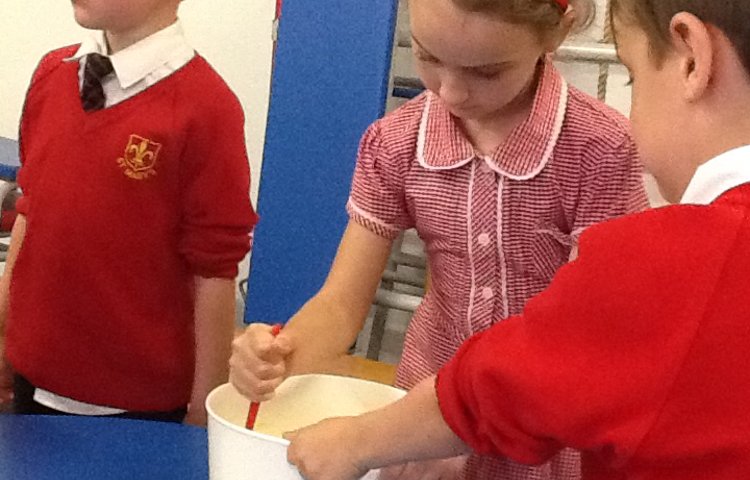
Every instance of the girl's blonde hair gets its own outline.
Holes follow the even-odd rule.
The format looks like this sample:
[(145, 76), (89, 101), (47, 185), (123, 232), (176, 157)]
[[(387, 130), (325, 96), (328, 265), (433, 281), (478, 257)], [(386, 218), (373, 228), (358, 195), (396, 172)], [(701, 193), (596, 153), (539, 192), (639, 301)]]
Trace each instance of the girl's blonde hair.
[[(454, 4), (461, 9), (466, 11), (491, 14), (499, 17), (508, 22), (531, 26), (535, 28), (542, 34), (546, 33), (558, 26), (562, 20), (564, 12), (555, 0), (453, 0)], [(594, 0), (570, 0), (570, 4), (576, 13), (575, 30), (580, 31), (589, 26), (595, 15), (596, 10)]]

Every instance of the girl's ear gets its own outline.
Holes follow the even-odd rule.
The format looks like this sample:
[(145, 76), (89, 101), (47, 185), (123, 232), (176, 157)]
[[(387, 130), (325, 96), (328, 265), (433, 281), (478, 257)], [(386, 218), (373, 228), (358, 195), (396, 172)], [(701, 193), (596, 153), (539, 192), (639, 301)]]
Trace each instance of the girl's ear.
[(555, 29), (548, 34), (544, 35), (543, 39), (545, 51), (551, 53), (555, 51), (560, 47), (572, 30), (576, 23), (577, 18), (576, 10), (572, 3), (568, 9), (563, 15), (560, 22)]

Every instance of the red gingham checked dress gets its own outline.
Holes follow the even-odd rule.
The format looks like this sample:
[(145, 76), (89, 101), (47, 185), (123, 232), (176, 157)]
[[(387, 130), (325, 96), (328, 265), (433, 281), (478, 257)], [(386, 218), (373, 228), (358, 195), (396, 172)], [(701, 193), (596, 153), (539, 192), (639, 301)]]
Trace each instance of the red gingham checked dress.
[[(530, 116), (513, 131), (505, 143), (490, 158), (477, 153), (435, 93), (423, 94), (369, 127), (362, 140), (347, 210), (353, 220), (382, 236), (394, 239), (402, 230), (414, 227), (425, 244), (433, 284), (409, 324), (396, 384), (408, 389), (443, 366), (469, 336), (521, 311), (526, 301), (547, 287), (558, 268), (568, 261), (579, 234), (591, 224), (645, 208), (648, 204), (642, 182), (642, 171), (626, 120), (619, 113), (567, 85), (552, 64), (545, 62)], [(535, 467), (520, 465), (507, 459), (471, 456), (461, 477), (465, 479), (558, 480), (580, 478), (579, 454), (567, 449), (546, 465)]]

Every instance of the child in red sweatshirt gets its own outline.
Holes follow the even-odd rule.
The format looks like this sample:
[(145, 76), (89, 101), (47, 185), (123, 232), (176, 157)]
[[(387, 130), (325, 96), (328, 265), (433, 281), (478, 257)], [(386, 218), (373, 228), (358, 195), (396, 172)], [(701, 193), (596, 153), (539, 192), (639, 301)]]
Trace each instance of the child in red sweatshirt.
[(213, 387), (226, 381), (235, 307), (234, 284), (238, 262), (247, 254), (256, 217), (249, 199), (249, 168), (244, 140), (244, 115), (237, 99), (217, 73), (187, 43), (176, 15), (180, 0), (72, 1), (77, 23), (100, 32), (81, 44), (51, 52), (42, 60), (33, 77), (24, 108), (20, 134), (21, 168), (18, 179), (24, 195), (18, 202), (19, 217), (13, 230), (10, 255), (0, 289), (0, 400), (10, 398), (11, 367), (15, 410), (20, 413), (103, 415), (205, 423), (204, 398)]
[(293, 434), (288, 456), (308, 480), (354, 480), (371, 468), (460, 454), (471, 450), (490, 455), (502, 455), (526, 464), (541, 464), (566, 446), (582, 451), (582, 475), (585, 480), (734, 480), (750, 478), (750, 259), (750, 61), (750, 3), (745, 0), (612, 0), (613, 24), (620, 56), (633, 80), (632, 124), (645, 164), (655, 176), (665, 197), (676, 205), (629, 216), (593, 227), (582, 235), (578, 260), (562, 268), (548, 289), (529, 302), (522, 315), (506, 320), (467, 341), (450, 363), (435, 376), (414, 388), (404, 399), (380, 411), (354, 418), (331, 420)]

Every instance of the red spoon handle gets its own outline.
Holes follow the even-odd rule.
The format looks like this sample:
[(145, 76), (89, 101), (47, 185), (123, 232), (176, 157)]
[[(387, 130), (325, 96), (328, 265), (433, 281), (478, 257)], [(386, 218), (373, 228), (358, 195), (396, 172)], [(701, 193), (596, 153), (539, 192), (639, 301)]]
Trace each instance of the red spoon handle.
[[(258, 413), (260, 405), (260, 402), (251, 402), (246, 422), (246, 428), (252, 430), (254, 426)], [(272, 328), (271, 332), (274, 337), (280, 333), (282, 326), (279, 324), (275, 324)]]

